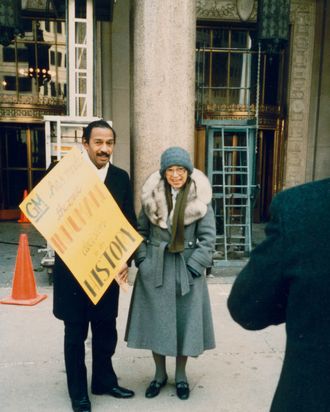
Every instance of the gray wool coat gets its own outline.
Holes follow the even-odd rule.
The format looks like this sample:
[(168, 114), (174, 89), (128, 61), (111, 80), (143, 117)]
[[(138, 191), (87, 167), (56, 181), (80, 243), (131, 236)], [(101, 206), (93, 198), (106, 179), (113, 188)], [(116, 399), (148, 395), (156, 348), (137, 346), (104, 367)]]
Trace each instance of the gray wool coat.
[[(171, 225), (173, 212), (168, 216), (163, 179), (158, 172), (152, 174), (147, 180), (142, 189), (142, 208), (138, 221), (138, 229), (144, 240), (134, 257), (139, 268), (135, 282), (130, 306), (125, 338), (129, 347), (145, 349), (149, 349), (158, 354), (172, 356), (199, 356), (204, 350), (215, 348), (215, 343), (210, 303), (205, 274), (205, 268), (211, 266), (216, 237), (214, 213), (210, 204), (212, 193), (209, 181), (201, 171), (195, 169), (191, 175), (192, 181), (184, 216), (184, 230), (185, 248), (182, 253), (171, 253), (166, 249), (171, 237)], [(193, 270), (194, 274), (188, 270), (187, 265)]]

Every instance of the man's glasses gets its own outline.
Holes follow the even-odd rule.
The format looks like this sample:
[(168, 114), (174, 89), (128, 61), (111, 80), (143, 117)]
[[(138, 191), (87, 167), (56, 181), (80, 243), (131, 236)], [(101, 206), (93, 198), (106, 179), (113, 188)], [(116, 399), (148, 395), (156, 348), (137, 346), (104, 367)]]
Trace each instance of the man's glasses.
[(185, 175), (184, 174), (188, 171), (183, 167), (171, 167), (166, 169), (166, 175), (170, 176), (174, 176), (175, 174), (179, 176)]

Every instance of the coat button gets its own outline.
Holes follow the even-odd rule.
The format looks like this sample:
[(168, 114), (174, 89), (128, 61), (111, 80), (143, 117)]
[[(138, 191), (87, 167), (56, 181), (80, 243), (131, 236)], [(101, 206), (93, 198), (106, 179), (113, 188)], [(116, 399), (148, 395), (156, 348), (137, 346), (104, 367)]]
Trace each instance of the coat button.
[(188, 244), (189, 247), (192, 247), (193, 246), (193, 242), (191, 241), (189, 241)]

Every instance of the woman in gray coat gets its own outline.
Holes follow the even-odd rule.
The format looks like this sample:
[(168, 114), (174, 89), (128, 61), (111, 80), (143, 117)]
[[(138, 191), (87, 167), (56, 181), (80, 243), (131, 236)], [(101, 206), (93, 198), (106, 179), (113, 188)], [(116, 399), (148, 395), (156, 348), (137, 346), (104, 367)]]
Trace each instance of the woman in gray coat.
[(197, 357), (205, 350), (215, 348), (215, 343), (210, 303), (205, 274), (206, 267), (211, 267), (216, 235), (214, 215), (211, 205), (212, 191), (208, 179), (201, 171), (194, 169), (188, 152), (179, 147), (171, 147), (164, 152), (161, 157), (160, 171), (153, 173), (146, 181), (142, 189), (142, 208), (138, 222), (138, 229), (144, 239), (135, 256), (136, 264), (139, 268), (134, 286), (125, 337), (129, 347), (152, 350), (155, 363), (155, 375), (145, 394), (148, 399), (158, 395), (162, 387), (167, 383), (166, 356), (176, 356), (175, 380), (177, 396), (181, 399), (189, 399), (189, 386), (185, 370), (188, 356)]

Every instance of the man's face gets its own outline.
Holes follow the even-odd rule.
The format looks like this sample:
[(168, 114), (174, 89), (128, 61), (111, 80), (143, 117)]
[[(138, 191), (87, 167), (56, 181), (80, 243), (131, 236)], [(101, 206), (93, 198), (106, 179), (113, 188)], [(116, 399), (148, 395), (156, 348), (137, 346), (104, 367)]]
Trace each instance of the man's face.
[(94, 164), (97, 168), (101, 168), (105, 166), (109, 162), (114, 146), (114, 139), (112, 130), (105, 128), (93, 128), (91, 132), (90, 138), (88, 143), (84, 138), (83, 144), (88, 154), (90, 159)]

